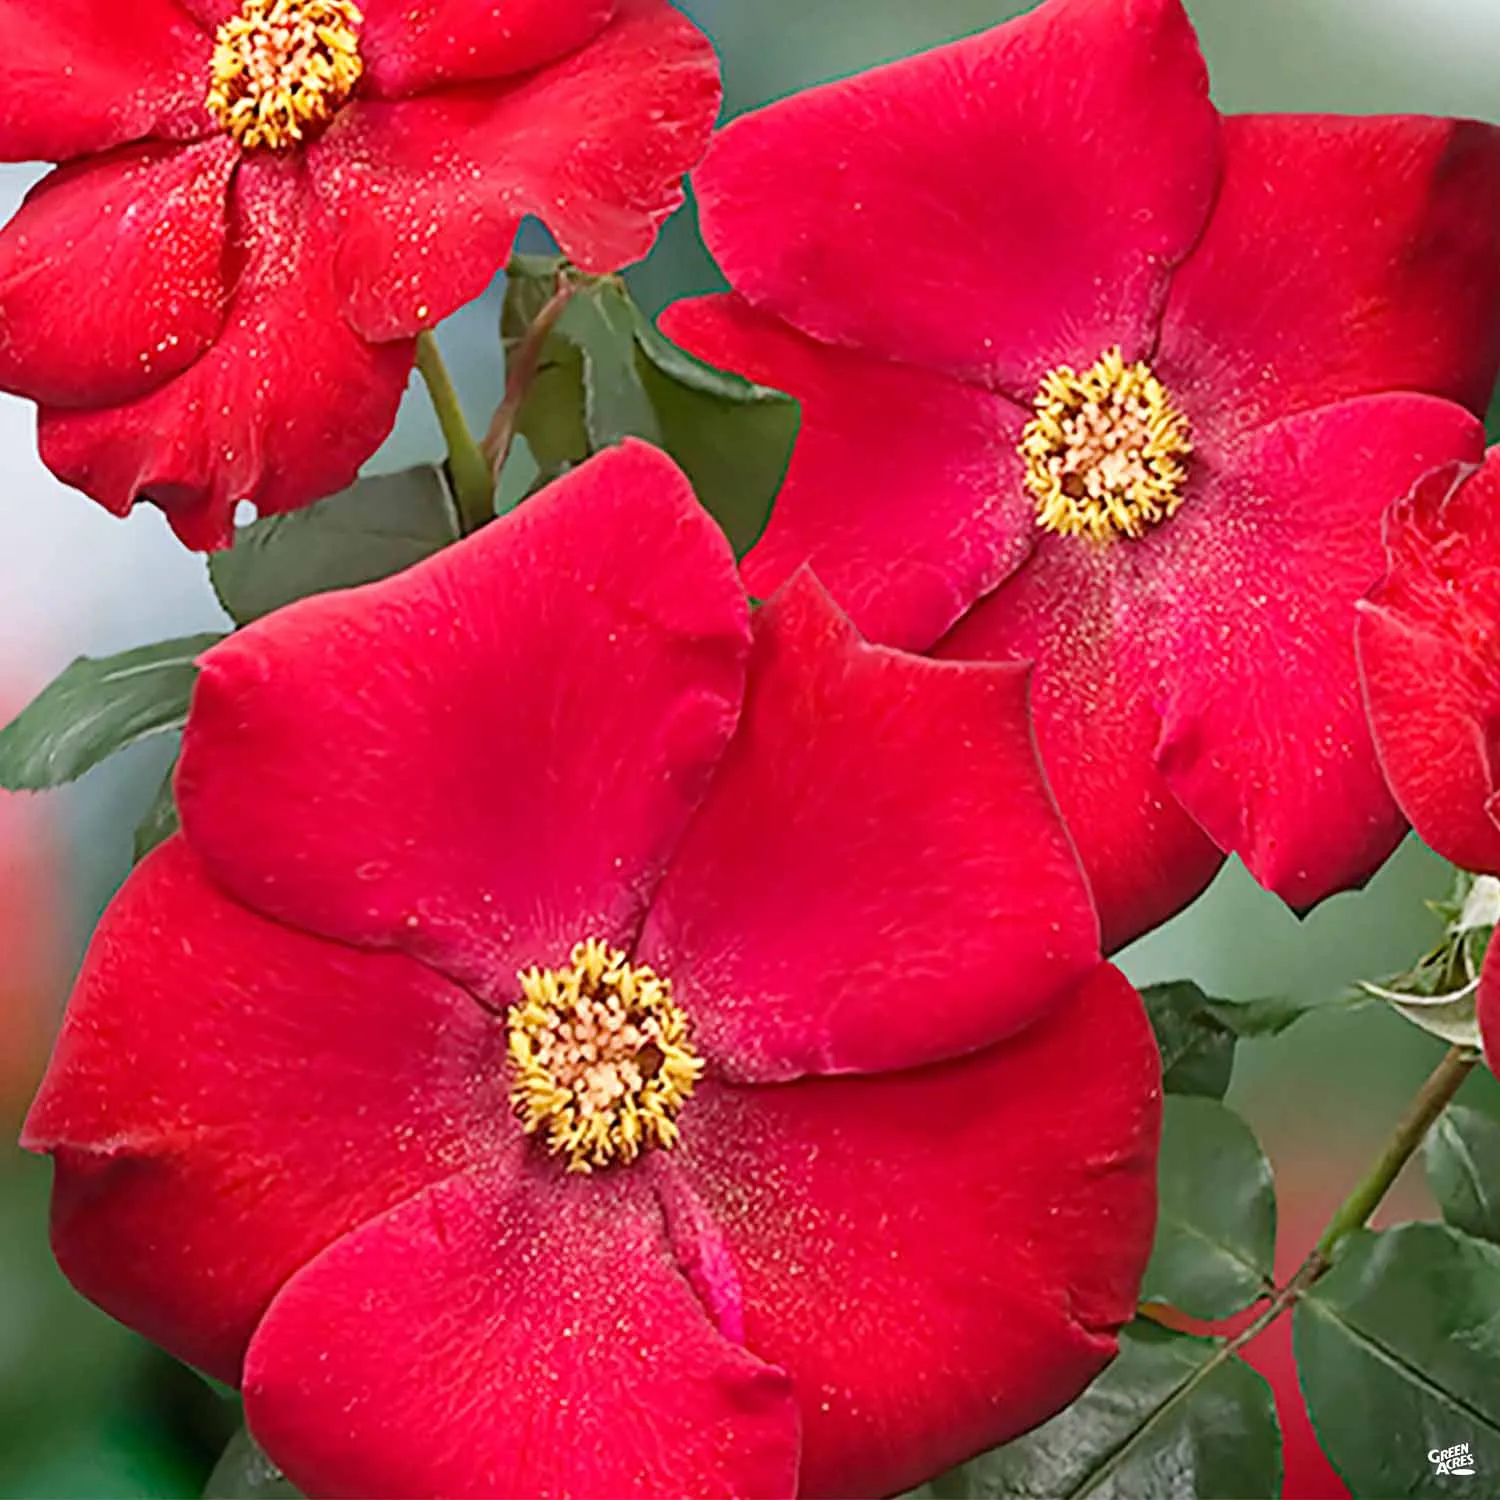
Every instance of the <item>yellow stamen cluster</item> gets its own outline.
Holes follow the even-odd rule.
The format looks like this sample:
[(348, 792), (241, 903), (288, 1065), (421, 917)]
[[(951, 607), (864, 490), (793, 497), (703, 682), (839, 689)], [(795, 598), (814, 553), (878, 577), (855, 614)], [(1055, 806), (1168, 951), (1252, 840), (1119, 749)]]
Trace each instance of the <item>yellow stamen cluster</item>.
[(239, 14), (219, 27), (213, 55), (211, 84), (206, 101), (210, 113), (244, 148), (284, 149), (302, 141), (327, 123), (350, 96), (364, 70), (358, 42), (363, 13), (349, 0), (244, 0)]
[(1189, 423), (1146, 362), (1126, 363), (1119, 348), (1113, 348), (1082, 374), (1064, 364), (1046, 374), (1035, 398), (1035, 417), (1025, 426), (1019, 450), (1026, 464), (1025, 484), (1037, 500), (1038, 524), (1053, 533), (1108, 542), (1120, 537), (1138, 538), (1176, 512), (1183, 503), (1192, 444)]
[(522, 1000), (508, 1011), (509, 1054), (516, 1078), (510, 1095), (526, 1132), (543, 1134), (548, 1150), (566, 1157), (569, 1170), (579, 1172), (635, 1160), (648, 1146), (672, 1147), (680, 1135), (675, 1118), (705, 1066), (688, 1041), (686, 1016), (671, 998), (670, 983), (647, 966), (631, 966), (624, 953), (595, 938), (575, 945), (566, 968), (533, 968), (518, 975)]

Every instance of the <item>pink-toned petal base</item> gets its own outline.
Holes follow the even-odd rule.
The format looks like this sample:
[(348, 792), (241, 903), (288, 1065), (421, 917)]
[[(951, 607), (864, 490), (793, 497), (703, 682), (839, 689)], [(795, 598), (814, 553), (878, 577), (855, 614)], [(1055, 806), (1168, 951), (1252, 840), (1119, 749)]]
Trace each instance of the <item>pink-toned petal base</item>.
[(1385, 784), (1370, 736), (1355, 657), (1355, 602), (1381, 578), (1385, 564), (1379, 533), (1381, 515), (1427, 470), (1454, 459), (1478, 459), (1483, 429), (1461, 407), (1431, 397), (1396, 395), (1350, 401), (1260, 430), (1223, 461), (1229, 466), (1141, 546), (1151, 553), (1152, 584), (1135, 594), (1132, 636), (1150, 651), (1163, 721), (1157, 764), (1178, 798), (1222, 848), (1239, 854), (1259, 881), (1299, 909), (1366, 880), (1393, 851), (1406, 826)]
[(672, 980), (701, 1044), (719, 1069), (736, 1078), (757, 1080), (914, 1066), (987, 1045), (1044, 1015), (1098, 960), (1097, 928), (1080, 869), (1037, 764), (1027, 707), (1025, 668), (937, 663), (866, 644), (806, 571), (758, 612), (745, 711), (711, 793), (680, 846), (641, 934), (639, 953)]
[(1500, 825), (1491, 813), (1497, 789), (1496, 741), (1500, 734), (1500, 450), (1493, 450), (1482, 469), (1457, 464), (1432, 472), (1390, 510), (1386, 519), (1387, 577), (1358, 608), (1358, 647), (1366, 701), (1382, 768), (1398, 804), (1426, 844), (1466, 870), (1500, 875)]
[(219, 336), (231, 291), (224, 278), (229, 231), (229, 186), (239, 153), (226, 136), (190, 148), (156, 145), (126, 148), (55, 172), (42, 181), (0, 235), (0, 388), (64, 407), (98, 407), (136, 399), (185, 369)]
[(870, 641), (924, 651), (972, 605), (1023, 563), (1035, 541), (1034, 506), (1022, 487), (1018, 442), (1028, 413), (1001, 397), (953, 379), (816, 342), (730, 294), (676, 303), (662, 315), (662, 329), (698, 357), (794, 396), (801, 403), (801, 428), (792, 462), (765, 534), (744, 561), (743, 572), (751, 594), (767, 598), (806, 562)]
[(1352, 118), (1278, 114), (1225, 119), (1225, 182), (1204, 238), (1174, 281), (1154, 362), (1158, 374), (1194, 417), (1195, 427), (1228, 436), (1296, 413), (1366, 395), (1403, 390), (1446, 397), (1483, 413), (1500, 363), (1500, 130), (1473, 122), (1419, 118)]
[(1131, 359), (1149, 351), (1172, 267), (1192, 248), (1208, 216), (1220, 171), (1219, 123), (1194, 35), (1179, 0), (1049, 0), (1027, 15), (937, 50), (794, 96), (737, 120), (721, 132), (695, 180), (707, 243), (734, 288), (753, 304), (817, 337), (977, 380), (1027, 401), (1050, 366), (1120, 344)]
[(1133, 640), (1116, 600), (1148, 586), (1132, 542), (1100, 548), (1076, 538), (1043, 537), (1029, 563), (970, 613), (935, 649), (940, 658), (956, 660), (1033, 660), (1032, 703), (1037, 738), (1046, 772), (1085, 867), (1099, 913), (1106, 953), (1114, 951), (1184, 908), (1203, 890), (1223, 863), (1223, 854), (1178, 802), (1154, 764), (1161, 723), (1152, 703), (1153, 683), (1139, 667), (1142, 643)]
[(749, 642), (748, 608), (727, 543), (670, 460), (655, 448), (636, 443), (602, 454), (508, 516), (416, 568), (366, 589), (308, 598), (237, 633), (204, 657), (176, 783), (184, 827), (217, 880), (242, 900), (276, 918), (356, 944), (403, 948), (461, 979), (498, 1006), (513, 1000), (518, 968), (564, 963), (573, 944), (590, 936), (627, 944), (736, 724)]
[(348, 108), (308, 154), (321, 199), (340, 224), (336, 271), (343, 304), (355, 326), (375, 340), (407, 337), (435, 323), (482, 292), (506, 260), (522, 216), (539, 216), (571, 259), (588, 272), (612, 272), (646, 255), (662, 223), (683, 202), (681, 179), (702, 154), (719, 107), (720, 85), (716, 59), (707, 38), (665, 0), (620, 0), (617, 17), (592, 43), (556, 64), (511, 82), (476, 85), (393, 102), (363, 100)]
[(245, 1343), (280, 1284), (339, 1236), (469, 1162), (497, 1166), (520, 1146), (521, 1134), (508, 1114), (504, 1030), (457, 987), (404, 957), (370, 955), (307, 937), (253, 915), (218, 892), (181, 838), (174, 838), (143, 862), (108, 909), (94, 937), (45, 1081), (28, 1117), (23, 1145), (56, 1157), (52, 1244), (69, 1280), (111, 1314), (224, 1381), (237, 1382)]
[(236, 15), (241, 10), (241, 0), (176, 0), (179, 8), (189, 14), (211, 38), (219, 27)]
[(230, 254), (239, 270), (226, 324), (213, 346), (178, 376), (130, 404), (82, 411), (44, 405), (38, 426), (42, 458), (53, 472), (120, 514), (141, 498), (158, 504), (184, 544), (205, 550), (230, 544), (236, 503), (248, 499), (264, 514), (296, 509), (345, 487), (390, 430), (412, 367), (415, 346), (409, 340), (373, 346), (355, 333), (339, 310), (331, 279), (336, 233), (308, 192), (300, 161), (262, 154), (243, 160), (235, 177)]
[(741, 1282), (747, 1343), (753, 1353), (791, 1374), (805, 1422), (800, 1494), (819, 1496), (892, 1494), (1024, 1431), (1071, 1401), (1114, 1353), (1116, 1329), (1131, 1317), (1154, 1231), (1160, 1063), (1139, 998), (1117, 972), (1102, 965), (1071, 1000), (1013, 1040), (959, 1063), (871, 1078), (802, 1081), (785, 1086), (737, 1088), (706, 1082), (682, 1114), (683, 1142), (668, 1164), (689, 1178), (721, 1231)]
[(626, 1174), (565, 1181), (553, 1165), (518, 1184), (467, 1175), (435, 1187), (335, 1245), (288, 1284), (272, 1306), (246, 1359), (245, 1408), (252, 1433), (302, 1490), (331, 1499), (414, 1495), (565, 1497), (787, 1497), (797, 1490), (798, 1417), (787, 1376), (721, 1336), (672, 1259), (660, 1210), (645, 1178)]

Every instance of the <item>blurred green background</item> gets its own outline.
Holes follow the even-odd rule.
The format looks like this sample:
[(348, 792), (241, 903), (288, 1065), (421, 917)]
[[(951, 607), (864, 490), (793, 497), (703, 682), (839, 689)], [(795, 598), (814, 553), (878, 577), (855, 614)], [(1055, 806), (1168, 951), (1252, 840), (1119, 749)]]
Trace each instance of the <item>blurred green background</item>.
[[(76, 1298), (53, 1267), (45, 1243), (46, 1168), (11, 1147), (68, 980), (93, 919), (128, 866), (131, 827), (161, 776), (161, 754), (143, 747), (48, 801), (0, 801), (0, 1297), (0, 1497), (194, 1496), (234, 1421), (234, 1404)], [(1137, 982), (1189, 976), (1223, 995), (1289, 994), (1326, 1007), (1279, 1040), (1244, 1048), (1232, 1099), (1249, 1116), (1278, 1165), (1286, 1222), (1308, 1225), (1333, 1205), (1442, 1048), (1375, 1007), (1348, 1004), (1352, 983), (1406, 967), (1437, 933), (1423, 902), (1444, 894), (1448, 873), (1430, 854), (1410, 844), (1363, 893), (1339, 897), (1300, 923), (1233, 866), (1192, 911), (1136, 946), (1123, 961)], [(173, 548), (154, 513), (120, 525), (55, 485), (35, 463), (27, 408), (0, 397), (0, 709), (16, 707), (80, 650), (103, 651), (221, 623), (199, 566)], [(1222, 108), (1458, 113), (1500, 120), (1500, 6), (1493, 0), (1191, 0)], [(1027, 7), (991, 0), (696, 0), (684, 5), (715, 37), (723, 56), (730, 111), (994, 23)], [(446, 326), (441, 338), (477, 424), (499, 399), (495, 293)], [(647, 305), (718, 284), (685, 213), (633, 279)], [(434, 425), (419, 396), (410, 398), (395, 435), (372, 467), (384, 468), (440, 451)], [(36, 172), (0, 167), (0, 213), (9, 213)], [(1493, 1104), (1497, 1090), (1488, 1078), (1470, 1083), (1466, 1100)], [(1408, 1182), (1398, 1208), (1423, 1212), (1420, 1183)]]

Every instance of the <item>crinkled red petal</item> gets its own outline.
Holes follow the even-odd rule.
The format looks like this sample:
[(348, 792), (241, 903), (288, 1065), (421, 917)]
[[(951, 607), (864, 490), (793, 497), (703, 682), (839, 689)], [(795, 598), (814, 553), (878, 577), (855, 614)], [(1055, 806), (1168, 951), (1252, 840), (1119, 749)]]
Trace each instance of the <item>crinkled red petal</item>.
[(1358, 648), (1367, 706), (1381, 765), (1395, 799), (1425, 843), (1467, 870), (1500, 875), (1500, 827), (1492, 813), (1497, 790), (1497, 746), (1500, 742), (1500, 450), (1493, 450), (1481, 470), (1453, 464), (1426, 476), (1387, 513), (1386, 523), (1387, 575), (1358, 609)]
[(44, 405), (38, 426), (42, 457), (54, 473), (120, 514), (142, 499), (158, 504), (183, 542), (202, 551), (230, 544), (236, 504), (249, 500), (265, 515), (298, 508), (347, 486), (390, 430), (415, 357), (411, 340), (372, 345), (350, 327), (339, 307), (331, 273), (339, 235), (308, 190), (301, 160), (261, 154), (244, 159), (236, 176), (231, 223), (232, 300), (219, 338), (182, 373), (128, 404), (83, 410)]
[(720, 104), (717, 61), (708, 40), (666, 0), (620, 0), (617, 17), (586, 48), (519, 80), (454, 88), (392, 102), (366, 98), (347, 109), (307, 154), (320, 197), (340, 226), (335, 272), (344, 306), (354, 325), (374, 340), (404, 338), (434, 324), (482, 292), (507, 259), (522, 216), (540, 216), (571, 260), (590, 273), (612, 272), (646, 255), (665, 219), (683, 202), (682, 176), (701, 157)]

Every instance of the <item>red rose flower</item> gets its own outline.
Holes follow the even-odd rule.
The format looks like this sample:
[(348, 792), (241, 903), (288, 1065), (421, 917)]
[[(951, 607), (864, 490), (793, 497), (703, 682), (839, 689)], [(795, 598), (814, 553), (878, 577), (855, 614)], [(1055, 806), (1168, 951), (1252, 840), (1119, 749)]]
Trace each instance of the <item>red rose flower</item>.
[(697, 177), (706, 237), (737, 294), (672, 308), (665, 327), (697, 353), (791, 392), (804, 402), (803, 434), (779, 508), (745, 571), (751, 592), (764, 595), (807, 558), (869, 637), (950, 657), (1036, 661), (1035, 708), (1043, 758), (1094, 885), (1110, 947), (1186, 905), (1231, 851), (1297, 908), (1368, 876), (1396, 846), (1402, 823), (1381, 779), (1361, 706), (1353, 644), (1353, 604), (1380, 576), (1379, 512), (1428, 467), (1481, 451), (1478, 422), (1500, 359), (1500, 134), (1482, 125), (1422, 118), (1221, 117), (1209, 102), (1204, 65), (1180, 0), (1051, 0), (1012, 24), (768, 107), (724, 130)]
[(1391, 791), (1422, 840), (1444, 857), (1470, 871), (1500, 875), (1500, 664), (1500, 451), (1493, 449), (1482, 467), (1452, 464), (1430, 473), (1390, 509), (1384, 526), (1389, 572), (1358, 608), (1358, 649), (1374, 738)]
[(603, 273), (642, 256), (681, 197), (680, 177), (701, 155), (720, 102), (717, 65), (705, 37), (662, 0), (242, 0), (0, 0), (0, 159), (61, 161), (0, 235), (0, 386), (39, 402), (41, 456), (56, 474), (122, 515), (141, 497), (157, 502), (188, 546), (227, 545), (236, 501), (251, 499), (264, 514), (296, 508), (346, 485), (389, 430), (414, 360), (414, 336), (481, 292), (508, 255), (521, 216), (538, 213), (577, 263)]
[[(1482, 466), (1451, 464), (1424, 476), (1409, 495), (1392, 506), (1386, 518), (1387, 575), (1359, 606), (1357, 639), (1365, 695), (1380, 761), (1396, 800), (1418, 834), (1434, 851), (1472, 873), (1500, 875), (1500, 576), (1500, 450), (1492, 449)], [(1500, 944), (1490, 942), (1477, 995), (1478, 1020), (1492, 1064), (1500, 1060)]]
[(1137, 996), (1099, 954), (1084, 882), (1034, 756), (1023, 668), (942, 664), (863, 644), (808, 573), (794, 579), (750, 621), (729, 549), (667, 458), (633, 444), (603, 456), (464, 543), (389, 582), (303, 601), (233, 636), (204, 657), (177, 784), (184, 829), (132, 875), (98, 929), (25, 1139), (57, 1160), (53, 1239), (63, 1268), (88, 1296), (184, 1358), (243, 1387), (250, 1427), (297, 1483), (322, 1495), (890, 1493), (1038, 1422), (1072, 1398), (1112, 1354), (1152, 1242), (1159, 1063)]

